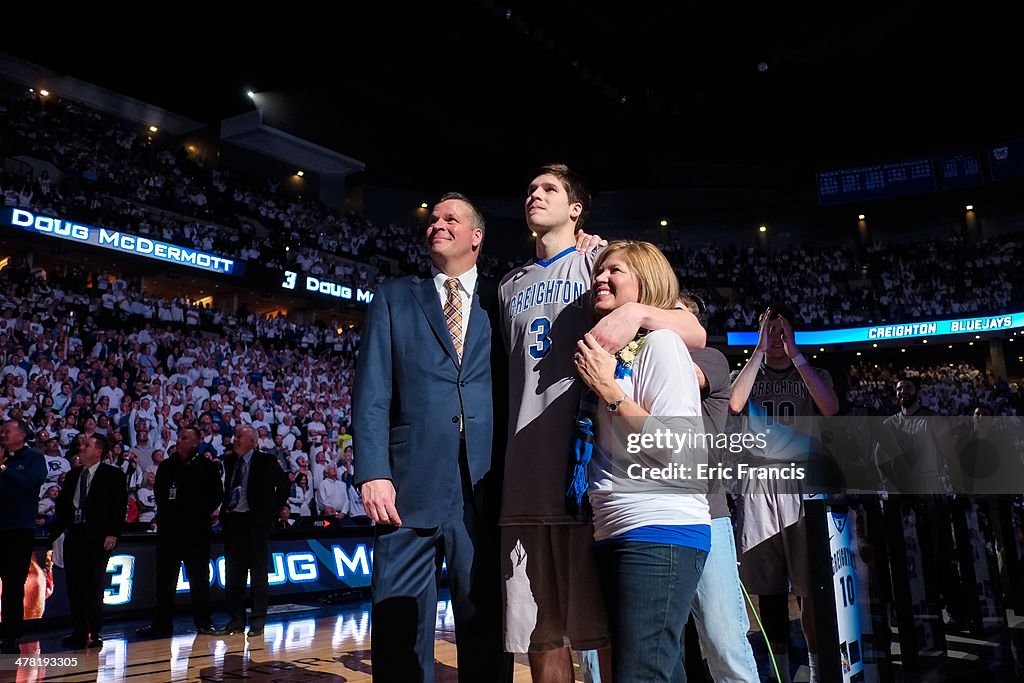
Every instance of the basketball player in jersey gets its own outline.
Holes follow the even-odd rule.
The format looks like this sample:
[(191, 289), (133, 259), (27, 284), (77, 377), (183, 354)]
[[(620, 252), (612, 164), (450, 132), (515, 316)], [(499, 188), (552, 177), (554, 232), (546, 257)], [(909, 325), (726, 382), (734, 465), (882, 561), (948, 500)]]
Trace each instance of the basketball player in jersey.
[(566, 512), (566, 489), (575, 423), (583, 385), (576, 372), (573, 358), (577, 343), (588, 331), (611, 354), (624, 348), (640, 329), (673, 329), (690, 348), (703, 348), (707, 335), (690, 311), (668, 311), (630, 303), (607, 316), (595, 328), (588, 303), (592, 269), (597, 251), (582, 253), (576, 250), (576, 234), (583, 225), (591, 198), (581, 178), (563, 164), (550, 164), (539, 169), (528, 187), (525, 205), (527, 225), (536, 235), (536, 259), (506, 275), (498, 288), (503, 337), (509, 354), (509, 434), (501, 513), (502, 551), (505, 579), (505, 647), (511, 653), (529, 653), (533, 682), (572, 680), (570, 650), (600, 650), (603, 671), (610, 675), (608, 654), (609, 634), (593, 556), (593, 526)]
[[(803, 496), (791, 481), (754, 480), (741, 482), (743, 497), (739, 528), (740, 576), (749, 593), (758, 594), (762, 623), (784, 683), (789, 683), (788, 643), (789, 639), (788, 596), (790, 590), (799, 597), (801, 608), (801, 623), (808, 649), (811, 681), (817, 680), (817, 644), (809, 574), (806, 527), (804, 523)], [(815, 426), (812, 421), (797, 419), (817, 415), (834, 416), (840, 408), (828, 371), (810, 366), (796, 345), (788, 311), (770, 308), (761, 317), (758, 344), (746, 365), (734, 376), (729, 403), (731, 413), (748, 415), (751, 432), (765, 434), (767, 444), (765, 449), (750, 449), (752, 464), (766, 466), (808, 462), (815, 451)], [(799, 429), (790, 429), (798, 420)]]

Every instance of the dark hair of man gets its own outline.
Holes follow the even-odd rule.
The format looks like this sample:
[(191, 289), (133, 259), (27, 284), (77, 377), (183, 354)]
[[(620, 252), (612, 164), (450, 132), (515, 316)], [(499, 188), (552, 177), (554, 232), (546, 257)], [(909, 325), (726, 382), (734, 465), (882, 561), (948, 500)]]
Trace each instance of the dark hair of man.
[(29, 434), (28, 424), (24, 419), (20, 418), (13, 418), (9, 421), (13, 422), (16, 426), (23, 439), (27, 441)]
[[(795, 324), (793, 311), (787, 306), (783, 304), (778, 304), (772, 303), (769, 307), (772, 311), (772, 318), (783, 317), (789, 322), (792, 327)], [(764, 312), (758, 317), (759, 324), (763, 323), (764, 317)]]
[(591, 194), (583, 178), (565, 164), (559, 163), (549, 163), (541, 166), (535, 170), (531, 179), (544, 175), (552, 175), (559, 179), (564, 187), (570, 204), (578, 203), (582, 205), (582, 210), (576, 222), (575, 230), (579, 231), (583, 226), (591, 208)]
[(100, 451), (100, 461), (105, 460), (109, 454), (110, 450), (110, 444), (104, 435), (98, 433), (94, 433), (90, 437), (95, 445)]
[(197, 442), (202, 441), (202, 433), (198, 427), (193, 424), (180, 427), (180, 431), (186, 431), (186, 430), (194, 432)]
[(679, 301), (685, 309), (691, 312), (697, 318), (701, 325), (706, 327), (705, 320), (706, 309), (702, 299), (696, 295), (681, 292), (679, 296)]
[(918, 379), (914, 377), (908, 376), (904, 376), (899, 379), (896, 384), (907, 382), (914, 386), (915, 393), (920, 393), (920, 383)]
[(435, 205), (451, 200), (457, 200), (462, 202), (469, 208), (474, 227), (480, 229), (482, 233), (486, 233), (485, 221), (482, 214), (476, 206), (466, 195), (456, 192), (446, 192), (440, 196)]

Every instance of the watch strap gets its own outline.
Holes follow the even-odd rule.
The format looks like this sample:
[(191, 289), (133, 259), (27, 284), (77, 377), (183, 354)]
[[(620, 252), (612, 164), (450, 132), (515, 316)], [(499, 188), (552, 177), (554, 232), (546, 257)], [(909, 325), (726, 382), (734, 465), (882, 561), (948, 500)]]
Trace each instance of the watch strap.
[(624, 393), (618, 400), (611, 402), (607, 404), (607, 410), (610, 412), (617, 412), (620, 404), (627, 399), (627, 395)]

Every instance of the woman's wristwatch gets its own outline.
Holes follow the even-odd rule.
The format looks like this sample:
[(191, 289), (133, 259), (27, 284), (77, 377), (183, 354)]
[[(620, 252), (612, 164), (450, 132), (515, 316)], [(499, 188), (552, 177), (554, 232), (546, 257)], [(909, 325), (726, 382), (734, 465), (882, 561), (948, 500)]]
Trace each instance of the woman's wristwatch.
[(618, 410), (621, 403), (627, 399), (627, 394), (623, 393), (622, 397), (615, 401), (611, 402), (607, 404), (607, 410), (612, 413), (616, 413)]

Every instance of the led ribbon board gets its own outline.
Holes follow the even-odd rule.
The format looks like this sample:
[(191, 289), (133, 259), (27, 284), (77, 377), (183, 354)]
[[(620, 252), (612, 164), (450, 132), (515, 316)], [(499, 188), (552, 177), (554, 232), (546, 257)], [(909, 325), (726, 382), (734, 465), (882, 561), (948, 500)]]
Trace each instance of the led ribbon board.
[[(848, 343), (886, 341), (978, 333), (1024, 328), (1024, 312), (975, 318), (963, 318), (935, 321), (816, 331), (795, 331), (795, 340), (798, 345), (819, 346)], [(756, 346), (758, 339), (758, 331), (726, 333), (728, 346)]]
[(245, 262), (190, 248), (172, 244), (115, 230), (95, 227), (65, 219), (36, 214), (28, 210), (17, 208), (4, 208), (0, 214), (0, 220), (7, 226), (46, 237), (55, 237), (93, 246), (140, 256), (169, 263), (217, 273), (239, 276), (244, 274)]
[[(269, 593), (274, 596), (299, 596), (308, 593), (364, 588), (370, 586), (373, 563), (373, 536), (365, 534), (365, 530), (355, 530), (355, 535), (296, 538), (271, 538), (268, 573)], [(128, 610), (152, 609), (155, 604), (156, 546), (151, 540), (125, 536), (115, 552), (108, 560), (103, 580), (103, 602), (112, 613)], [(47, 590), (44, 569), (29, 575), (35, 583), (32, 593), (38, 598), (38, 609), (43, 619), (66, 616), (70, 611), (67, 590), (67, 576), (64, 568), (53, 566), (52, 571), (52, 592)], [(212, 546), (206, 579), (211, 587), (212, 599), (218, 600), (223, 598), (226, 575), (223, 545), (215, 540)], [(179, 565), (176, 592), (183, 600), (188, 598), (192, 580), (183, 565)], [(37, 567), (44, 566), (44, 552), (38, 547), (34, 551)]]
[(286, 270), (284, 274), (284, 278), (280, 286), (284, 290), (296, 290), (328, 296), (344, 300), (367, 304), (371, 303), (373, 296), (373, 291), (341, 284), (324, 279), (320, 276), (302, 275), (294, 271)]

